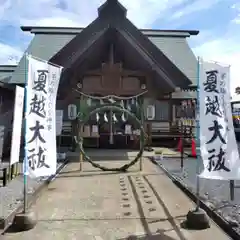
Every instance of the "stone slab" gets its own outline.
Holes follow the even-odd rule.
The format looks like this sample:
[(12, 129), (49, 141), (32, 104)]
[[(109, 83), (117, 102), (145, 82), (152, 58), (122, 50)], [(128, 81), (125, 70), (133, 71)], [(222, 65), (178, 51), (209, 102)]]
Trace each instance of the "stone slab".
[[(194, 208), (194, 204), (187, 198), (157, 166), (153, 165), (150, 161), (145, 159), (143, 166), (143, 171), (139, 172), (139, 165), (137, 164), (131, 168), (129, 172), (125, 173), (103, 172), (92, 168), (86, 161), (83, 165), (83, 172), (79, 172), (79, 164), (75, 162), (70, 163), (64, 169), (50, 185), (32, 208), (36, 214), (38, 219), (38, 224), (34, 229), (27, 232), (15, 233), (8, 233), (2, 237), (5, 240), (20, 240), (33, 239), (37, 240), (66, 239), (85, 239), (83, 240), (98, 239), (110, 240), (117, 239), (138, 239), (193, 240), (212, 239), (225, 240), (229, 239), (212, 221), (210, 229), (199, 231), (188, 231), (180, 227), (181, 222), (186, 219), (186, 215), (189, 210)], [(101, 164), (111, 167), (115, 167), (127, 163), (123, 161), (102, 161)]]
[[(0, 187), (0, 235), (6, 226), (5, 225), (13, 221), (14, 216), (21, 207), (23, 204), (23, 175), (19, 175), (8, 183), (5, 187)], [(35, 193), (43, 186), (44, 186), (47, 181), (53, 177), (49, 177), (47, 178), (42, 178), (34, 179), (28, 178), (27, 182), (28, 186), (28, 200), (30, 200)], [(60, 163), (58, 163), (57, 168), (57, 172), (64, 166), (64, 162)]]
[[(240, 180), (235, 180), (234, 198), (233, 202), (230, 198), (230, 186), (229, 181), (216, 180), (212, 180), (200, 178), (200, 197), (203, 202), (224, 219), (228, 222), (235, 225), (235, 229), (240, 235)], [(192, 192), (196, 194), (196, 185), (197, 179), (196, 174), (197, 164), (197, 160), (193, 158), (184, 158), (184, 166), (181, 170), (180, 163), (180, 159), (172, 159), (166, 157), (157, 162), (163, 166), (166, 170), (184, 186)], [(202, 171), (203, 168), (202, 161), (200, 165)]]

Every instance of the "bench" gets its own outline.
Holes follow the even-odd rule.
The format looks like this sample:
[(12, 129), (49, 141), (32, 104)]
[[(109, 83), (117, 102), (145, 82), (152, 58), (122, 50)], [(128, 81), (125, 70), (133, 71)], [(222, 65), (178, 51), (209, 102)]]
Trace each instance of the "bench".
[(0, 180), (2, 180), (2, 186), (4, 187), (6, 186), (8, 181), (13, 179), (15, 174), (15, 170), (16, 164), (11, 165), (11, 167), (9, 167), (9, 162), (0, 162)]
[(152, 128), (152, 138), (161, 138), (174, 139), (178, 138), (182, 136), (182, 133), (180, 127), (176, 126), (162, 125), (163, 126), (159, 126)]
[(185, 146), (191, 145), (191, 139), (194, 138), (194, 134), (195, 130), (193, 126), (188, 126), (182, 125), (184, 126), (172, 125), (172, 126), (168, 123), (162, 122), (158, 122), (160, 123), (155, 123), (153, 124), (151, 133), (152, 141), (156, 144), (161, 144), (165, 146), (174, 147), (178, 144), (179, 139), (183, 138)]
[(7, 184), (8, 179), (9, 167), (9, 163), (5, 162), (1, 162), (3, 163), (0, 163), (0, 180), (2, 180), (2, 185), (4, 188)]
[(164, 138), (173, 139), (178, 138), (182, 136), (182, 133), (176, 129), (172, 129), (162, 128), (157, 131), (152, 131), (152, 138)]
[(153, 123), (152, 124), (152, 130), (151, 130), (153, 139), (154, 138), (180, 138), (178, 137), (191, 138), (193, 135), (194, 126), (188, 126), (182, 125), (184, 126), (176, 125), (170, 125), (169, 122), (155, 122)]

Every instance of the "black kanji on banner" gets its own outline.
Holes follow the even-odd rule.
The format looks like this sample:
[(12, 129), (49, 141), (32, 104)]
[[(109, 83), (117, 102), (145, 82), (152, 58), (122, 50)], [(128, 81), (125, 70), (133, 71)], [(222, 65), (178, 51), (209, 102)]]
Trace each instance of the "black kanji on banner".
[(40, 117), (45, 118), (46, 116), (46, 111), (45, 109), (46, 105), (45, 101), (46, 103), (46, 98), (44, 96), (40, 96), (40, 97), (36, 94), (33, 95), (35, 96), (31, 99), (30, 106), (30, 114), (33, 113), (34, 113)]
[(219, 124), (217, 120), (214, 120), (213, 123), (214, 125), (208, 128), (209, 131), (213, 132), (212, 138), (206, 143), (208, 144), (213, 143), (218, 137), (222, 143), (225, 144), (226, 144), (226, 142), (222, 135), (220, 130), (224, 129), (222, 128), (224, 127), (220, 124)]
[(33, 90), (43, 92), (46, 94), (47, 93), (46, 88), (47, 81), (48, 77), (48, 70), (40, 70), (36, 71), (38, 72), (38, 77), (34, 82)]
[[(224, 102), (221, 97), (225, 97), (219, 95), (224, 94), (223, 90), (219, 91), (218, 86), (219, 84), (221, 89), (225, 87), (224, 83), (220, 83), (218, 78), (219, 72), (216, 70), (206, 71), (206, 80), (203, 84), (204, 91), (208, 94), (205, 98), (205, 116), (212, 115), (212, 121), (213, 125), (207, 127), (209, 132), (212, 137), (205, 142), (208, 146), (208, 166), (207, 168), (209, 172), (214, 171), (218, 171), (222, 170), (228, 172), (231, 170), (225, 165), (225, 159), (226, 151), (224, 150), (226, 145), (226, 136), (221, 132), (225, 132), (225, 125), (220, 124), (220, 120), (226, 117), (225, 115), (226, 113), (222, 106)], [(219, 153), (216, 149), (215, 140), (219, 143), (220, 148)]]
[(51, 167), (45, 163), (46, 157), (45, 153), (45, 149), (44, 149), (40, 146), (37, 152), (35, 148), (28, 150), (29, 155), (28, 156), (29, 167), (33, 170), (37, 169), (35, 168), (40, 168), (44, 167), (49, 168)]
[[(229, 172), (230, 172), (230, 169), (225, 166), (225, 155), (226, 153), (221, 147), (220, 150), (218, 154), (215, 154), (216, 150), (214, 149), (208, 151), (208, 153), (212, 154), (212, 155), (208, 157), (209, 163), (208, 167), (208, 171), (216, 171), (223, 170)], [(213, 160), (217, 159), (216, 160), (216, 161)]]
[(214, 71), (208, 71), (206, 72), (207, 78), (206, 82), (205, 82), (202, 84), (206, 87), (204, 87), (204, 91), (208, 92), (212, 92), (219, 93), (219, 91), (217, 89), (217, 77), (218, 71), (216, 70), (212, 70)]
[(42, 136), (40, 131), (43, 130), (44, 130), (44, 126), (39, 123), (41, 122), (37, 121), (36, 122), (35, 126), (29, 128), (29, 130), (33, 132), (33, 136), (32, 137), (28, 142), (28, 143), (32, 143), (33, 141), (38, 140), (43, 143), (47, 142), (46, 141)]
[(219, 101), (218, 96), (214, 96), (212, 99), (210, 96), (207, 96), (206, 103), (206, 110), (205, 115), (209, 114), (210, 112), (213, 115), (220, 117), (222, 117), (222, 113), (220, 109), (220, 105)]

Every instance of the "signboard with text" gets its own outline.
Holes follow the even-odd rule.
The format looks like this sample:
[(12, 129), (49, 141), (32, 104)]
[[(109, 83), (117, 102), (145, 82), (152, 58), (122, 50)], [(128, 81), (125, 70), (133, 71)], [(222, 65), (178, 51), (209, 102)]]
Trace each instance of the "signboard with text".
[(24, 88), (22, 87), (16, 86), (15, 99), (14, 107), (13, 126), (11, 144), (10, 164), (10, 165), (14, 164), (18, 162), (19, 162), (20, 149), (21, 141), (22, 126), (24, 99)]
[(240, 179), (240, 162), (238, 150), (234, 132), (232, 117), (230, 98), (230, 89), (229, 85), (230, 77), (230, 68), (214, 63), (203, 62), (201, 65), (200, 88), (200, 141), (201, 145), (200, 148), (204, 166), (204, 170), (199, 176), (204, 178), (226, 180), (231, 180)]
[(62, 68), (54, 66), (46, 62), (37, 60), (29, 56), (27, 91), (27, 114), (26, 112), (27, 120), (26, 136), (27, 146), (27, 152), (28, 174), (33, 177), (40, 177), (52, 175), (56, 173), (57, 160), (56, 151), (56, 99), (59, 82)]

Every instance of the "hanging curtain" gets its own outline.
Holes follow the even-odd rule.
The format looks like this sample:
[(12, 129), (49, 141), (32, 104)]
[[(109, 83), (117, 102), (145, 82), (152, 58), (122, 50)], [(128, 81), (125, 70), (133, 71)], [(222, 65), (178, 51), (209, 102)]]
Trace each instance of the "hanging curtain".
[(122, 99), (120, 102), (120, 105), (123, 109), (124, 107), (124, 101)]
[(99, 114), (97, 112), (96, 114), (96, 121), (99, 122), (100, 118)]
[(114, 122), (118, 122), (117, 118), (116, 117), (115, 112), (113, 115), (113, 120)]
[(126, 122), (125, 114), (123, 113), (121, 116), (121, 120), (124, 122)]
[(131, 104), (129, 100), (127, 100), (126, 104), (127, 106), (126, 107), (128, 111), (131, 111)]
[(107, 122), (108, 122), (107, 114), (105, 112), (104, 114), (104, 121)]

